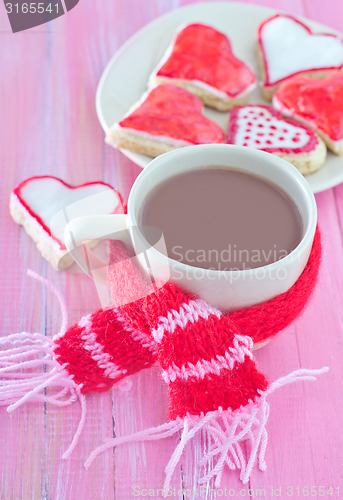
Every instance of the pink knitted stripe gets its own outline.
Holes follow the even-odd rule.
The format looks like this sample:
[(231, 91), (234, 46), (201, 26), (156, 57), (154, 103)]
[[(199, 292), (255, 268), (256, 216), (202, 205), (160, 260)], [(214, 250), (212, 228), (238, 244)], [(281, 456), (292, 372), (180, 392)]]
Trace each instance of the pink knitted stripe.
[(147, 349), (153, 353), (157, 355), (157, 349), (156, 345), (149, 336), (142, 331), (139, 331), (129, 325), (125, 318), (120, 314), (118, 310), (113, 310), (113, 311), (118, 322), (120, 323), (127, 333), (131, 335), (132, 339), (140, 343), (143, 348)]
[(78, 325), (83, 329), (83, 333), (81, 334), (81, 338), (84, 342), (83, 347), (86, 350), (90, 352), (92, 359), (96, 362), (98, 367), (104, 371), (104, 376), (114, 380), (128, 371), (126, 369), (122, 369), (111, 361), (111, 356), (106, 352), (101, 344), (97, 342), (96, 338), (96, 334), (93, 330), (91, 318), (91, 315), (87, 315), (81, 319)]
[(219, 375), (223, 369), (232, 370), (236, 362), (243, 363), (247, 355), (251, 360), (253, 357), (251, 352), (252, 340), (248, 337), (243, 337), (239, 335), (235, 335), (233, 342), (233, 347), (231, 347), (222, 355), (218, 355), (214, 358), (210, 360), (201, 359), (195, 364), (189, 362), (179, 367), (174, 362), (170, 363), (169, 367), (162, 371), (162, 376), (166, 383), (174, 382), (177, 379), (188, 380), (191, 376), (201, 380), (206, 376), (212, 374)]
[(215, 315), (219, 320), (222, 314), (215, 308), (211, 306), (201, 299), (196, 299), (183, 303), (178, 311), (173, 309), (169, 310), (166, 317), (160, 316), (158, 327), (152, 331), (152, 335), (156, 342), (161, 343), (166, 332), (167, 333), (173, 334), (177, 328), (185, 329), (188, 323), (196, 323), (201, 318), (207, 320), (210, 315)]

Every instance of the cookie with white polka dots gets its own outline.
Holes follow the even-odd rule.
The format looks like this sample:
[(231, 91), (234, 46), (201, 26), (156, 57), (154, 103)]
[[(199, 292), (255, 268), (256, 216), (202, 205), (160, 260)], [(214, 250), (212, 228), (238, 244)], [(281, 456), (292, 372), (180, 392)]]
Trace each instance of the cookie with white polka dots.
[(229, 116), (228, 136), (227, 143), (258, 149), (274, 154), (287, 160), (299, 169), (299, 171), (305, 175), (313, 172), (319, 169), (325, 162), (327, 150), (325, 144), (313, 130), (308, 127), (293, 120), (283, 118), (282, 114), (270, 106), (260, 105), (246, 105), (242, 106), (238, 106), (232, 109)]

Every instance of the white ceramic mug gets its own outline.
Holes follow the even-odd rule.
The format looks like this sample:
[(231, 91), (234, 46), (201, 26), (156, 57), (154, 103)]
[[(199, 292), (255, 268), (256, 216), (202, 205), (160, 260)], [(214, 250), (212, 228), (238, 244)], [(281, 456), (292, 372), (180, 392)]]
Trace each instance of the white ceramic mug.
[[(268, 153), (248, 148), (229, 145), (200, 145), (183, 148), (162, 155), (153, 160), (140, 174), (134, 183), (129, 196), (126, 215), (110, 215), (82, 217), (73, 220), (66, 226), (65, 237), (66, 248), (72, 252), (75, 246), (86, 240), (97, 239), (112, 233), (139, 226), (139, 214), (143, 201), (156, 186), (167, 179), (183, 172), (209, 166), (233, 168), (240, 171), (255, 174), (270, 181), (281, 188), (297, 206), (303, 223), (302, 240), (294, 250), (281, 260), (256, 269), (226, 271), (201, 269), (170, 259), (154, 247), (149, 249), (150, 268), (154, 268), (154, 278), (166, 279), (165, 272), (167, 266), (170, 276), (170, 280), (225, 312), (235, 310), (260, 303), (272, 298), (288, 290), (296, 281), (305, 267), (311, 250), (317, 222), (317, 210), (314, 196), (307, 182), (299, 171), (287, 161)], [(146, 258), (140, 260), (143, 267), (147, 269)]]

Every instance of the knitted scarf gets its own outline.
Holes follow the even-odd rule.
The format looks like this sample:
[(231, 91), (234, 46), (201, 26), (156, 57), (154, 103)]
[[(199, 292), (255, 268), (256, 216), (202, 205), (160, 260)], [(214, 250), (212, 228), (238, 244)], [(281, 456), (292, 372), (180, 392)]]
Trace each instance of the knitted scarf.
[[(86, 394), (91, 391), (100, 392), (109, 390), (115, 383), (157, 362), (164, 382), (169, 386), (169, 421), (156, 428), (146, 429), (134, 434), (111, 439), (96, 449), (84, 463), (88, 468), (97, 455), (105, 449), (130, 441), (162, 439), (181, 431), (181, 438), (167, 466), (164, 493), (167, 494), (172, 475), (186, 445), (197, 433), (205, 433), (210, 443), (210, 450), (203, 455), (202, 462), (208, 472), (202, 477), (201, 483), (215, 477), (215, 485), (219, 487), (224, 466), (241, 471), (240, 478), (246, 484), (255, 464), (263, 471), (266, 467), (264, 459), (267, 443), (266, 425), (269, 412), (267, 396), (278, 387), (299, 379), (315, 380), (315, 376), (329, 369), (325, 367), (319, 370), (300, 369), (270, 384), (258, 370), (252, 353), (253, 345), (263, 343), (290, 324), (304, 308), (310, 297), (316, 283), (321, 255), (320, 234), (317, 230), (308, 263), (300, 277), (290, 290), (264, 303), (225, 315), (199, 298), (190, 296), (174, 284), (168, 283), (162, 286), (147, 285), (140, 271), (134, 267), (122, 245), (117, 242), (112, 243), (111, 253), (112, 263), (109, 270), (114, 306), (85, 316), (76, 324), (68, 328), (63, 300), (58, 291), (54, 290), (61, 304), (63, 320), (60, 332), (52, 339), (37, 333), (20, 332), (0, 339), (0, 405), (5, 405), (9, 413), (25, 402), (43, 401), (65, 407), (79, 398), (82, 410), (80, 422), (71, 444), (62, 457), (68, 458), (76, 445), (86, 418)], [(250, 442), (249, 454), (245, 457), (241, 445), (245, 440)]]

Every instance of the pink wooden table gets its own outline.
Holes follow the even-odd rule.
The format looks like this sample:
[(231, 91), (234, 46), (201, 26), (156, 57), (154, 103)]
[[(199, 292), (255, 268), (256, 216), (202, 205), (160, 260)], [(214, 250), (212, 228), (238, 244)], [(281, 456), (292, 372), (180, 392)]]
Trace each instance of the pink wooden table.
[[(118, 152), (105, 145), (94, 107), (95, 90), (102, 70), (113, 53), (133, 34), (148, 22), (173, 9), (193, 2), (185, 0), (100, 0), (80, 0), (79, 5), (68, 14), (42, 27), (14, 35), (10, 32), (2, 1), (0, 7), (0, 39), (1, 167), (3, 171), (0, 184), (1, 218), (1, 284), (0, 313), (1, 335), (22, 331), (36, 331), (50, 335), (57, 331), (60, 323), (59, 307), (51, 293), (26, 275), (27, 268), (32, 268), (52, 281), (63, 293), (67, 301), (70, 324), (100, 306), (93, 284), (87, 277), (55, 272), (40, 256), (31, 240), (10, 218), (8, 210), (9, 193), (18, 182), (29, 176), (47, 174), (59, 176), (74, 184), (100, 179), (118, 187), (126, 197), (140, 169)], [(306, 496), (306, 487), (313, 487), (311, 497), (317, 497), (316, 488), (326, 497), (343, 495), (343, 406), (342, 391), (343, 369), (343, 184), (316, 196), (323, 237), (324, 253), (319, 285), (304, 316), (256, 355), (261, 370), (273, 380), (299, 367), (319, 367), (330, 364), (330, 372), (315, 383), (301, 383), (281, 390), (270, 398), (269, 442), (266, 473), (254, 472), (248, 485), (243, 487), (234, 473), (223, 475), (222, 496), (239, 498), (245, 496), (271, 498), (280, 492), (279, 497)], [(60, 457), (70, 442), (79, 420), (79, 404), (63, 409), (41, 404), (22, 406), (10, 416), (0, 408), (0, 498), (5, 500), (54, 499), (128, 499), (150, 495), (160, 498), (164, 469), (178, 437), (160, 442), (132, 444), (102, 454), (86, 473), (83, 463), (90, 451), (106, 437), (125, 434), (164, 422), (166, 418), (167, 396), (163, 382), (158, 379), (154, 368), (132, 377), (133, 388), (127, 393), (111, 392), (89, 397), (85, 431), (72, 457), (66, 461)], [(260, 4), (311, 18), (343, 32), (343, 2), (335, 0), (259, 0)], [(190, 445), (173, 479), (174, 498), (217, 498), (211, 484), (207, 490), (190, 494), (198, 476), (198, 450)]]

